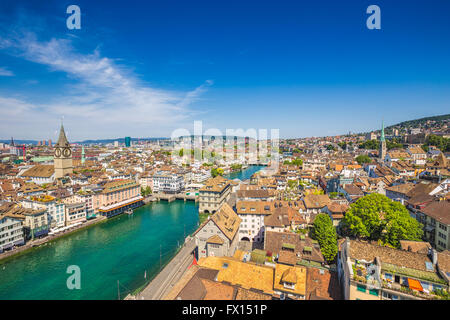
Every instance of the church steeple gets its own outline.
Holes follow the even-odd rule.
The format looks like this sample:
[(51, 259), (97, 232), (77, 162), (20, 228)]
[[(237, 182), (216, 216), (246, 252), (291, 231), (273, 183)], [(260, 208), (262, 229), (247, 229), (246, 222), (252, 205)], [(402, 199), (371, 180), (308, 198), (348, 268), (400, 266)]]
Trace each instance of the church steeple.
[(384, 121), (382, 121), (382, 126), (380, 140), (379, 157), (379, 161), (382, 162), (383, 162), (386, 156), (386, 145), (384, 129)]
[(64, 147), (69, 147), (70, 145), (67, 139), (64, 128), (62, 122), (61, 125), (59, 137), (57, 142), (55, 146)]
[(71, 147), (66, 136), (63, 124), (61, 122), (61, 126), (58, 140), (54, 147), (55, 147), (54, 160), (55, 178), (61, 178), (69, 174), (73, 173), (72, 152)]

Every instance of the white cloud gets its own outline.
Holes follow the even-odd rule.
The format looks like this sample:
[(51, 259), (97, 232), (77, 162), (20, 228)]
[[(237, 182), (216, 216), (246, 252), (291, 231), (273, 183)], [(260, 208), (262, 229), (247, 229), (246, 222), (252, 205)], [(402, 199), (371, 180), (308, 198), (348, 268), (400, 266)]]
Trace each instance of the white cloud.
[(14, 73), (6, 68), (2, 67), (0, 67), (0, 76), (14, 76)]
[[(0, 39), (0, 48), (15, 56), (50, 67), (50, 71), (59, 71), (76, 80), (76, 84), (67, 89), (65, 93), (56, 93), (49, 98), (48, 102), (38, 107), (27, 101), (27, 98), (15, 99), (0, 96), (0, 111), (3, 116), (0, 121), (2, 126), (11, 120), (15, 121), (18, 128), (30, 117), (37, 120), (46, 118), (49, 126), (48, 121), (65, 115), (65, 122), (75, 130), (80, 131), (73, 134), (72, 139), (117, 137), (124, 134), (144, 137), (170, 135), (170, 131), (174, 129), (191, 118), (195, 111), (189, 108), (207, 89), (213, 82), (209, 80), (190, 92), (179, 92), (156, 89), (143, 82), (126, 67), (118, 64), (112, 59), (102, 56), (98, 50), (88, 54), (77, 53), (70, 40), (54, 38), (48, 41), (39, 41), (34, 33), (27, 33)], [(14, 117), (6, 111), (8, 105), (15, 105)], [(33, 132), (27, 132), (26, 137), (34, 137)], [(0, 136), (9, 134), (0, 129)]]

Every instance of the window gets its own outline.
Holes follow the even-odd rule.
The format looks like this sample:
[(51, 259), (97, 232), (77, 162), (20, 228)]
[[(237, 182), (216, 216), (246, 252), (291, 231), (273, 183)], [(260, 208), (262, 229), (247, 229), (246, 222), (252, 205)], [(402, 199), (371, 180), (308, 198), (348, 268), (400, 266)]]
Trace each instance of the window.
[(366, 292), (366, 287), (364, 285), (358, 284), (357, 285), (357, 290), (361, 292)]

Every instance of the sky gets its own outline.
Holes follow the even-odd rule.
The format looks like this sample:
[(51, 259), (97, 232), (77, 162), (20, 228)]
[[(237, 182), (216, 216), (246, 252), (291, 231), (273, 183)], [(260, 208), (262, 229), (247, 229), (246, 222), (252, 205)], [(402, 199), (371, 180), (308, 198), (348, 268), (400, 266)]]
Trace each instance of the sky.
[[(266, 1), (236, 1), (232, 0), (196, 1), (50, 0), (45, 1), (1, 0), (0, 5), (0, 139), (56, 139), (62, 120), (70, 141), (126, 137), (170, 137), (173, 131), (182, 127), (193, 133), (194, 121), (202, 121), (203, 129), (216, 128), (225, 133), (226, 129), (278, 129), (282, 138), (338, 135), (380, 129), (382, 119), (388, 125), (411, 119), (450, 113), (450, 0), (426, 0)], [(369, 16), (365, 9), (374, 3), (381, 9), (381, 29), (369, 30), (365, 24)], [(81, 29), (68, 30), (66, 8), (74, 3), (81, 9)]]

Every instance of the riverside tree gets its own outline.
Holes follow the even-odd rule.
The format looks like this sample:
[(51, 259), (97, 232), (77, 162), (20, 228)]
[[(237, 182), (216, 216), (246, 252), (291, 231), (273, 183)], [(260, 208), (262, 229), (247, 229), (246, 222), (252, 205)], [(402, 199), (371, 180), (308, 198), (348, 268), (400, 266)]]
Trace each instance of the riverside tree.
[(408, 209), (400, 203), (393, 201), (383, 195), (374, 193), (361, 198), (351, 205), (345, 216), (341, 222), (341, 229), (344, 235), (356, 237), (369, 240), (379, 240), (385, 244), (398, 248), (400, 247), (400, 240), (410, 240), (421, 241), (423, 233), (422, 225), (409, 215)]
[(312, 233), (312, 237), (318, 241), (322, 253), (327, 262), (333, 262), (338, 252), (337, 241), (337, 235), (336, 230), (328, 214), (322, 213), (317, 215), (314, 221)]

